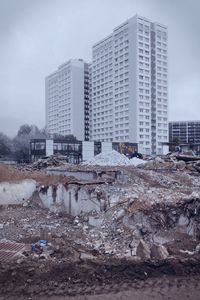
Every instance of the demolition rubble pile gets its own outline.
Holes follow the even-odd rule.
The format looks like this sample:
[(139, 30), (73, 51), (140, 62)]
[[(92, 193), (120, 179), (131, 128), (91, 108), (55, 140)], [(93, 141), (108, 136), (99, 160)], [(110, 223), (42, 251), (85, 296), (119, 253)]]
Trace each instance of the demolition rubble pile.
[[(0, 237), (20, 242), (27, 239), (31, 242), (35, 237), (49, 239), (51, 235), (70, 238), (83, 247), (93, 250), (102, 255), (112, 255), (120, 257), (126, 257), (132, 255), (142, 258), (137, 251), (137, 247), (142, 244), (146, 243), (149, 249), (155, 244), (164, 247), (169, 243), (173, 242), (177, 239), (184, 237), (189, 245), (191, 239), (196, 240), (195, 247), (197, 246), (200, 236), (200, 195), (199, 191), (200, 181), (199, 177), (191, 175), (186, 171), (180, 171), (172, 172), (168, 167), (159, 173), (160, 167), (169, 163), (157, 158), (154, 161), (154, 167), (157, 166), (157, 169), (148, 169), (150, 161), (139, 167), (129, 165), (127, 169), (123, 167), (121, 173), (115, 180), (110, 183), (87, 185), (87, 181), (82, 188), (84, 192), (82, 197), (79, 201), (79, 196), (80, 186), (78, 180), (71, 188), (71, 197), (74, 193), (74, 199), (69, 200), (80, 204), (84, 201), (93, 203), (95, 199), (100, 202), (100, 210), (94, 210), (80, 213), (74, 220), (62, 216), (68, 213), (62, 209), (63, 205), (60, 200), (56, 203), (57, 199), (55, 187), (60, 183), (54, 181), (52, 190), (54, 202), (54, 210), (49, 210), (42, 207), (42, 202), (38, 200), (39, 194), (32, 197), (28, 203), (17, 210), (13, 210), (12, 207), (2, 211)], [(46, 232), (46, 237), (41, 237), (41, 231), (45, 228)], [(42, 191), (46, 189), (50, 183), (46, 182), (42, 187)], [(195, 249), (189, 247), (188, 251), (195, 251)], [(66, 190), (70, 188), (66, 186), (68, 181), (65, 181)], [(50, 199), (50, 193), (46, 196)], [(60, 189), (57, 193), (61, 193)]]
[(64, 156), (53, 155), (45, 158), (42, 158), (37, 161), (33, 162), (31, 165), (27, 165), (23, 166), (23, 169), (28, 170), (41, 170), (45, 169), (49, 167), (53, 167), (64, 166), (66, 163), (66, 157)]
[(118, 152), (114, 150), (112, 150), (112, 151), (104, 153), (101, 153), (97, 155), (92, 159), (83, 163), (85, 165), (91, 165), (108, 166), (135, 166), (145, 163), (143, 162), (146, 162), (141, 159), (135, 157), (131, 159), (130, 159), (123, 154), (121, 154)]
[[(49, 202), (52, 196), (54, 210), (43, 207), (39, 192), (35, 194), (23, 205), (8, 205), (0, 208), (0, 274), (1, 292), (7, 295), (12, 292), (18, 295), (26, 290), (27, 295), (45, 295), (49, 290), (53, 294), (68, 295), (73, 286), (75, 295), (78, 287), (81, 295), (86, 285), (98, 287), (103, 283), (110, 285), (116, 278), (120, 283), (125, 278), (130, 281), (141, 276), (142, 279), (152, 276), (162, 276), (162, 274), (176, 274), (181, 271), (187, 274), (199, 274), (200, 268), (200, 179), (199, 172), (194, 166), (198, 167), (199, 160), (192, 161), (182, 161), (173, 156), (158, 157), (144, 161), (139, 159), (138, 166), (126, 157), (114, 151), (108, 155), (99, 155), (85, 165), (100, 168), (104, 175), (110, 176), (112, 168), (114, 173), (112, 181), (80, 181), (72, 182), (66, 177), (65, 181), (58, 176), (56, 181), (37, 182)], [(70, 201), (70, 209), (75, 205), (82, 205), (82, 210), (76, 215), (70, 215), (69, 211), (61, 210), (66, 202), (65, 195), (69, 195)], [(99, 202), (99, 209), (83, 210), (89, 204)], [(6, 170), (4, 166), (4, 176), (0, 177), (1, 181), (5, 180)], [(20, 180), (16, 172), (21, 172), (14, 169), (15, 179)], [(61, 182), (65, 183), (62, 189), (58, 187)], [(41, 171), (36, 171), (44, 176), (48, 176)], [(78, 171), (77, 166), (74, 170)]]
[(200, 172), (200, 157), (193, 156), (179, 155), (175, 155), (173, 154), (169, 156), (157, 157), (153, 159), (148, 160), (146, 164), (144, 165), (143, 163), (143, 168), (148, 169), (155, 169), (153, 170), (160, 169), (169, 169), (174, 170), (185, 171), (189, 173), (199, 174)]
[(32, 164), (32, 169), (34, 170), (43, 169), (49, 167), (56, 167), (60, 165), (64, 165), (64, 162), (59, 159), (59, 158), (55, 156), (51, 156), (45, 159), (41, 159), (37, 161)]

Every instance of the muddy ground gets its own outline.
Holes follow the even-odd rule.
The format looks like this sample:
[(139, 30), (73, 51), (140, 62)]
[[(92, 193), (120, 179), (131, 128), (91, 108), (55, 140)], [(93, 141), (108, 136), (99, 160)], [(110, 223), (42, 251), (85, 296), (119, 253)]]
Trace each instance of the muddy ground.
[(1, 286), (1, 300), (6, 299), (46, 299), (47, 294), (52, 299), (67, 299), (72, 296), (75, 299), (130, 299), (134, 295), (138, 299), (175, 299), (178, 295), (185, 299), (199, 299), (197, 294), (200, 290), (200, 260), (197, 258), (190, 260), (172, 260), (156, 262), (139, 262), (139, 263), (123, 260), (108, 259), (97, 262), (86, 261), (82, 261), (74, 263), (68, 262), (50, 262), (40, 261), (39, 263), (34, 261), (24, 261), (23, 263), (10, 266), (9, 264), (1, 264), (0, 284)]

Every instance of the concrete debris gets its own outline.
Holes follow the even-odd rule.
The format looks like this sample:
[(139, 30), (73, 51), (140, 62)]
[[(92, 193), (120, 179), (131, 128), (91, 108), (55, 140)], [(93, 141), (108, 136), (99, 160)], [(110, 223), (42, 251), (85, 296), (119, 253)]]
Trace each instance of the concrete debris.
[[(95, 282), (112, 279), (111, 266), (124, 269), (131, 267), (130, 273), (137, 277), (141, 269), (142, 279), (154, 274), (159, 266), (162, 271), (158, 276), (164, 273), (171, 274), (174, 265), (187, 261), (186, 270), (191, 264), (191, 270), (196, 270), (200, 263), (200, 180), (199, 171), (195, 168), (200, 166), (198, 161), (179, 161), (173, 156), (165, 156), (152, 158), (137, 166), (133, 165), (127, 157), (115, 152), (112, 158), (100, 158), (99, 161), (110, 165), (89, 165), (71, 166), (69, 171), (66, 164), (62, 169), (67, 175), (60, 176), (60, 169), (55, 168), (56, 175), (48, 175), (43, 171), (31, 170), (23, 175), (29, 174), (30, 193), (21, 171), (16, 169), (4, 168), (1, 182), (0, 207), (0, 247), (5, 240), (23, 246), (19, 256), (10, 254), (7, 261), (11, 264), (3, 265), (0, 260), (0, 278), (4, 283), (1, 274), (8, 266), (13, 267), (13, 259), (20, 270), (20, 279), (25, 269), (28, 274), (27, 280), (32, 279), (35, 271), (42, 278), (49, 275), (44, 276), (45, 268), (55, 277), (48, 286), (55, 285), (61, 289), (61, 280), (65, 277), (64, 288), (71, 285), (71, 278), (78, 284), (84, 281), (86, 277)], [(7, 272), (7, 282), (18, 282), (13, 269), (12, 272)], [(78, 177), (74, 181), (68, 176), (70, 171)], [(40, 240), (48, 241), (32, 249), (31, 244), (37, 245)], [(68, 272), (68, 279), (65, 275), (59, 276), (62, 268)], [(80, 269), (85, 265), (84, 276), (80, 278)], [(27, 287), (22, 279), (19, 287)], [(6, 290), (6, 280), (2, 287)], [(27, 285), (33, 286), (30, 280)], [(98, 274), (99, 267), (102, 273)]]
[(30, 165), (26, 166), (26, 169), (30, 170), (39, 170), (44, 169), (48, 167), (55, 167), (62, 166), (66, 164), (66, 157), (55, 155), (53, 155), (48, 157), (40, 159), (34, 162)]
[(194, 253), (194, 251), (182, 250), (181, 248), (180, 251), (179, 249), (180, 253), (191, 255), (195, 254)]
[(151, 255), (151, 252), (149, 246), (142, 240), (141, 239), (137, 247), (136, 251), (136, 255), (140, 257), (142, 260), (146, 260), (150, 259)]
[(153, 244), (151, 248), (151, 258), (154, 259), (158, 260), (167, 259), (167, 258), (169, 255), (169, 254), (165, 246), (163, 245), (157, 244)]
[(195, 251), (195, 253), (200, 253), (200, 243), (196, 246)]
[(152, 158), (149, 160), (147, 160), (145, 164), (143, 164), (142, 168), (149, 169), (157, 170), (161, 169), (165, 169), (176, 171), (178, 170), (187, 172), (191, 174), (194, 173), (199, 173), (200, 171), (200, 157), (192, 156), (177, 155), (171, 154), (173, 155)]
[(95, 258), (95, 256), (91, 254), (82, 252), (80, 254), (80, 260), (94, 260)]
[(178, 160), (180, 161), (176, 162), (176, 168), (181, 171), (183, 171), (186, 167), (186, 163), (182, 160)]

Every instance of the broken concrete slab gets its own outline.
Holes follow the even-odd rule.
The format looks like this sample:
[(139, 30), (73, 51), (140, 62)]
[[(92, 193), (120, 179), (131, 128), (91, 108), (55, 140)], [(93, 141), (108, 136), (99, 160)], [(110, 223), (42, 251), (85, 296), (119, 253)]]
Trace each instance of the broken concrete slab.
[(165, 246), (160, 244), (153, 244), (150, 250), (151, 252), (151, 258), (154, 259), (158, 260), (167, 259), (167, 258), (169, 255), (169, 254)]
[(146, 242), (145, 244), (145, 241), (141, 239), (137, 247), (136, 251), (136, 255), (140, 257), (143, 260), (147, 260), (151, 258), (151, 254), (149, 246), (148, 246)]

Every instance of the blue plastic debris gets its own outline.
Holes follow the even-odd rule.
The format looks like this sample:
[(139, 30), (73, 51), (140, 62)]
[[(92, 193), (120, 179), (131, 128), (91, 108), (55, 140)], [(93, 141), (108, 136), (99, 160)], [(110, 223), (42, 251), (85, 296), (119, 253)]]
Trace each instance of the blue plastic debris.
[(40, 246), (46, 246), (47, 242), (46, 240), (41, 240), (38, 242)]

